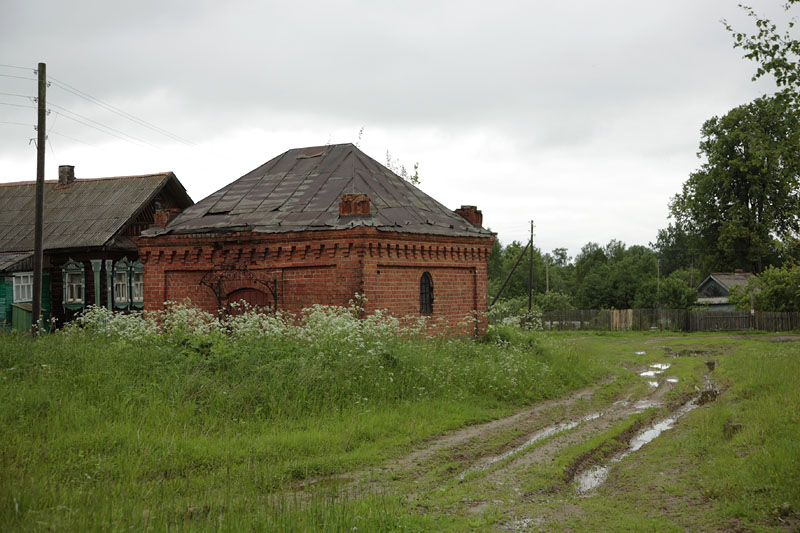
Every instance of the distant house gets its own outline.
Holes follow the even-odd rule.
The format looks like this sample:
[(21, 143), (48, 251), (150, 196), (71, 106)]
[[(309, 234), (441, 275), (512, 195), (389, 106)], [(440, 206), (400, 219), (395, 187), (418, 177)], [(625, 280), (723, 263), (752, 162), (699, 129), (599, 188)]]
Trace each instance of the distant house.
[[(54, 318), (59, 325), (89, 305), (100, 305), (119, 310), (141, 308), (143, 304), (143, 270), (133, 238), (154, 225), (165, 225), (169, 218), (194, 203), (172, 172), (137, 176), (91, 179), (75, 179), (74, 167), (62, 165), (59, 169), (59, 179), (45, 181), (43, 241), (43, 281), (42, 286), (43, 320)], [(0, 331), (11, 328), (26, 329), (30, 327), (33, 278), (33, 250), (35, 181), (0, 184)]]
[(440, 331), (480, 334), (487, 328), (487, 262), (495, 235), (482, 226), (482, 213), (473, 205), (452, 211), (350, 144), (292, 149), (276, 157), (182, 212), (165, 227), (146, 230), (137, 240), (147, 282), (143, 304), (146, 310), (159, 310), (167, 300), (181, 301), (186, 298), (211, 313), (241, 300), (265, 308), (297, 312), (314, 304), (346, 305), (357, 293), (367, 297), (367, 314), (383, 308), (395, 316), (430, 317)]
[(731, 273), (713, 273), (706, 278), (697, 288), (698, 294), (697, 304), (708, 306), (710, 310), (723, 311), (732, 311), (736, 307), (729, 303), (729, 298), (731, 289), (736, 286), (743, 286), (747, 284), (748, 280), (754, 276), (752, 273), (747, 273), (738, 271)]

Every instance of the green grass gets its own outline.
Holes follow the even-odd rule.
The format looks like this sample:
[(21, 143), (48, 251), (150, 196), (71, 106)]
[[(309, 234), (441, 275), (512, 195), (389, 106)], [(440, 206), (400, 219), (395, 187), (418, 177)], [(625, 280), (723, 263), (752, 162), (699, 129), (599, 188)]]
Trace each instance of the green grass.
[[(662, 358), (663, 346), (670, 348), (665, 354), (706, 352), (696, 356), (687, 355), (669, 360), (674, 366), (667, 372), (694, 386), (692, 375), (704, 374), (703, 361), (711, 359), (717, 362), (716, 370), (708, 373), (723, 391), (717, 401), (688, 413), (676, 426), (638, 452), (635, 459), (629, 458), (614, 467), (607, 483), (592, 497), (573, 500), (575, 507), (570, 517), (558, 517), (554, 529), (641, 531), (726, 530), (736, 529), (764, 531), (797, 529), (800, 522), (800, 397), (800, 343), (774, 342), (770, 335), (751, 339), (710, 339), (700, 336), (666, 340), (660, 338), (651, 340), (635, 334), (621, 339), (623, 344), (598, 345), (596, 336), (585, 336), (574, 342), (581, 346), (593, 346), (599, 352), (628, 352), (632, 346)], [(627, 355), (622, 355), (625, 365), (630, 361)]]
[(374, 495), (372, 504), (361, 500), (275, 506), (275, 496), (308, 480), (370, 466), (452, 428), (490, 420), (542, 399), (554, 397), (607, 375), (603, 364), (581, 358), (567, 347), (529, 336), (490, 341), (407, 338), (396, 337), (355, 345), (332, 341), (230, 339), (223, 336), (163, 338), (133, 343), (75, 333), (34, 339), (18, 336), (0, 337), (0, 529), (60, 529), (83, 530), (153, 527), (157, 530), (182, 524), (203, 529), (223, 523), (283, 530), (288, 523), (335, 529), (327, 523), (360, 525), (367, 529), (391, 529), (428, 523), (421, 517), (407, 517), (397, 497)]
[[(346, 531), (418, 531), (498, 528), (511, 512), (550, 517), (549, 528), (640, 530), (770, 529), (800, 525), (800, 350), (797, 343), (770, 342), (773, 337), (717, 339), (697, 335), (660, 337), (649, 332), (607, 335), (525, 333), (500, 328), (481, 341), (388, 336), (346, 341), (339, 337), (301, 339), (286, 337), (232, 339), (220, 334), (159, 336), (133, 343), (81, 333), (51, 335), (38, 339), (0, 335), (0, 530), (201, 530)], [(542, 400), (556, 397), (613, 375), (615, 380), (600, 387), (586, 408), (610, 402), (628, 390), (640, 394), (645, 386), (633, 370), (654, 362), (670, 362), (679, 385), (667, 401), (678, 404), (703, 381), (705, 359), (718, 362), (712, 378), (725, 390), (716, 402), (686, 414), (674, 428), (613, 468), (607, 483), (590, 498), (576, 498), (564, 482), (564, 472), (584, 454), (614, 455), (616, 438), (659, 413), (647, 412), (562, 453), (549, 468), (532, 475), (528, 489), (554, 486), (558, 496), (552, 501), (520, 503), (511, 511), (493, 507), (480, 516), (461, 516), (454, 512), (461, 498), (487, 499), (486, 494), (468, 494), (470, 484), (454, 484), (441, 493), (436, 485), (464, 467), (459, 458), (441, 455), (439, 464), (424, 464), (417, 486), (408, 476), (362, 494), (341, 494), (339, 484), (448, 430), (498, 418)], [(485, 443), (489, 450), (499, 450), (517, 435), (513, 427)], [(560, 517), (555, 508), (566, 502), (574, 512)]]

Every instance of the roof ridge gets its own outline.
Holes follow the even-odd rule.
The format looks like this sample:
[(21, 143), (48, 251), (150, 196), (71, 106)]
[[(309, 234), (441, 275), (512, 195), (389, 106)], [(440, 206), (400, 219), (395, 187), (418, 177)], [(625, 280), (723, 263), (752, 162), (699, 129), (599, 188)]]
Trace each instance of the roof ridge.
[[(81, 183), (112, 180), (144, 178), (162, 176), (175, 175), (173, 171), (164, 171), (166, 172), (161, 172), (137, 175), (117, 176), (93, 178), (76, 178), (74, 182), (81, 182)], [(29, 180), (25, 181), (7, 182), (0, 183), (0, 187), (11, 186), (32, 185), (36, 184), (36, 180)], [(59, 179), (47, 179), (43, 181), (46, 184), (55, 184), (59, 183)]]

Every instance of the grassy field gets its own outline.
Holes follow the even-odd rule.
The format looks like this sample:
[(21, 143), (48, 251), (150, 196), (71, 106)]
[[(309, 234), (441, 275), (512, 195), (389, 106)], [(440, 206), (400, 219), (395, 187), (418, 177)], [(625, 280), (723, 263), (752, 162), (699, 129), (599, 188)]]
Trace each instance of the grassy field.
[[(654, 477), (659, 465), (674, 464), (675, 474), (662, 489), (701, 498), (708, 522), (685, 522), (690, 525), (739, 523), (754, 528), (796, 524), (800, 506), (800, 357), (797, 343), (771, 342), (773, 337), (717, 339), (695, 336), (665, 340), (649, 334), (567, 336), (499, 329), (483, 339), (426, 339), (386, 322), (358, 322), (348, 310), (317, 310), (296, 327), (285, 323), (208, 325), (208, 317), (176, 316), (170, 328), (157, 331), (132, 322), (109, 325), (103, 317), (79, 329), (34, 340), (21, 336), (0, 336), (0, 530), (160, 530), (173, 529), (378, 531), (482, 528), (497, 528), (500, 510), (475, 519), (448, 510), (447, 498), (433, 491), (416, 495), (402, 480), (344, 495), (331, 476), (368, 470), (423, 446), (436, 436), (458, 428), (507, 416), (518, 410), (604, 380), (594, 402), (612, 401), (624, 391), (643, 387), (632, 369), (642, 361), (633, 348), (646, 345), (648, 352), (713, 349), (719, 361), (716, 377), (725, 391), (711, 407), (688, 414), (685, 424), (647, 448), (659, 463), (636, 461), (621, 464), (607, 491), (570, 503), (583, 510), (562, 524), (584, 530), (611, 524), (624, 528), (645, 493), (637, 484)], [(682, 384), (688, 391), (701, 360), (687, 357)], [(450, 475), (444, 461), (427, 472), (431, 480)], [(547, 471), (535, 483), (547, 485)]]

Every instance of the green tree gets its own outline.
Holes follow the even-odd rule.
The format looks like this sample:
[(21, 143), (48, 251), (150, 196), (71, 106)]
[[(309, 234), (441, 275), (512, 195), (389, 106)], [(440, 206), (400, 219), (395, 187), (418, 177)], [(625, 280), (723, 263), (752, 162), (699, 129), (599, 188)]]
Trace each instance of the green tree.
[[(590, 309), (605, 308), (631, 308), (654, 300), (654, 294), (647, 298), (643, 291), (655, 292), (657, 270), (655, 253), (647, 247), (637, 245), (626, 248), (625, 244), (613, 239), (604, 248), (595, 243), (585, 245), (576, 259), (576, 285), (575, 302), (578, 307)], [(647, 307), (653, 306), (650, 302)]]
[[(778, 89), (777, 98), (788, 105), (800, 105), (800, 42), (792, 36), (791, 31), (795, 25), (794, 19), (788, 21), (786, 29), (781, 29), (769, 19), (759, 16), (752, 7), (739, 5), (755, 23), (755, 33), (751, 34), (735, 30), (727, 21), (723, 20), (724, 25), (734, 38), (734, 48), (741, 48), (746, 52), (744, 57), (760, 64), (752, 78), (753, 82), (768, 75), (774, 79)], [(782, 6), (787, 13), (798, 0), (789, 0)]]
[(677, 270), (660, 282), (658, 292), (658, 304), (661, 308), (670, 309), (687, 309), (695, 305), (698, 295), (697, 291), (688, 282), (688, 277), (686, 271)]
[(712, 118), (703, 125), (700, 152), (707, 160), (684, 184), (682, 192), (671, 199), (670, 210), (679, 227), (686, 228), (692, 246), (705, 250), (706, 268), (728, 270), (736, 268), (759, 271), (776, 258), (776, 237), (791, 238), (800, 228), (797, 217), (800, 212), (800, 126), (797, 115), (776, 99), (764, 97), (733, 109), (724, 116)]
[[(494, 298), (517, 260), (525, 249), (525, 243), (515, 241), (504, 247), (496, 241), (489, 259), (488, 270), (490, 298)], [(570, 259), (565, 248), (556, 248), (551, 254), (549, 270), (551, 292), (563, 293), (570, 298), (574, 287), (574, 265), (570, 263)], [(509, 299), (528, 295), (528, 277), (530, 261), (530, 249), (522, 258), (502, 294), (502, 299)], [(534, 295), (546, 294), (546, 271), (545, 258), (540, 249), (534, 246), (533, 253), (533, 289)]]
[(700, 256), (692, 249), (689, 236), (685, 230), (676, 224), (669, 224), (667, 228), (658, 230), (657, 235), (656, 242), (650, 244), (651, 248), (655, 251), (660, 264), (660, 271), (663, 276), (667, 276), (678, 269), (694, 267), (695, 259)]
[(734, 287), (729, 300), (741, 309), (750, 309), (750, 295), (753, 294), (755, 309), (762, 311), (778, 311), (783, 312), (800, 311), (800, 265), (767, 268), (763, 273), (750, 279), (747, 285)]
[(535, 295), (534, 301), (535, 305), (544, 312), (559, 310), (567, 310), (574, 309), (575, 307), (572, 302), (572, 298), (567, 294), (556, 291), (551, 291)]

